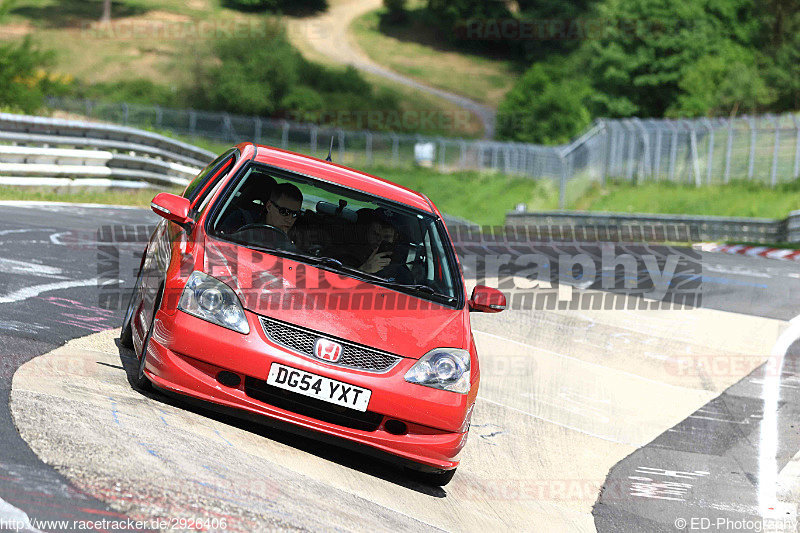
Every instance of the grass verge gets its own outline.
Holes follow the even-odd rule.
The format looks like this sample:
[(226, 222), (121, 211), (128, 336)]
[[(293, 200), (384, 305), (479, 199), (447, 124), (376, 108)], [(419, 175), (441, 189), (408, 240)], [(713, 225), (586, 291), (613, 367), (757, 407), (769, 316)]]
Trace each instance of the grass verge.
[(569, 207), (580, 210), (618, 212), (726, 216), (770, 218), (774, 219), (786, 217), (789, 212), (800, 209), (800, 180), (772, 188), (763, 185), (737, 181), (725, 185), (696, 187), (669, 183), (646, 183), (634, 184), (618, 182), (609, 182), (606, 187), (593, 186)]
[[(604, 188), (593, 186), (570, 208), (593, 211), (757, 217), (777, 219), (786, 217), (790, 211), (800, 209), (800, 180), (772, 189), (747, 183), (734, 182), (726, 186), (698, 188), (668, 184), (644, 184), (637, 186), (628, 184), (612, 183)], [(442, 174), (429, 169), (409, 168), (374, 167), (365, 170), (370, 173), (427, 195), (442, 212), (483, 225), (499, 225), (504, 223), (506, 213), (514, 209), (515, 204), (525, 203), (529, 211), (553, 210), (558, 208), (558, 190), (556, 184), (549, 181), (510, 177), (492, 173), (470, 171)], [(0, 200), (83, 202), (147, 207), (153, 196), (162, 190), (130, 190), (79, 188), (26, 188), (0, 187)], [(182, 188), (175, 188), (166, 192), (181, 193)], [(800, 243), (788, 247), (800, 248)]]
[(20, 187), (0, 186), (0, 200), (27, 201), (41, 201), (121, 205), (148, 208), (153, 197), (159, 192), (168, 192), (179, 194), (183, 193), (183, 188), (161, 189), (142, 189), (132, 190), (111, 188), (107, 189), (94, 187)]

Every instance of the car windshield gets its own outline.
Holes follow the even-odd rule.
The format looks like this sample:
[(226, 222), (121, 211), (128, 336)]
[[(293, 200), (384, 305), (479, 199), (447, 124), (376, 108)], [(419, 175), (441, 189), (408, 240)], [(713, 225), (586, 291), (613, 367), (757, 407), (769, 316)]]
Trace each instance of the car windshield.
[(432, 215), (400, 204), (309, 177), (257, 164), (252, 164), (243, 171), (221, 199), (208, 225), (209, 234), (248, 247), (312, 264), (440, 303), (453, 305), (458, 301), (461, 290), (453, 253), (441, 221)]

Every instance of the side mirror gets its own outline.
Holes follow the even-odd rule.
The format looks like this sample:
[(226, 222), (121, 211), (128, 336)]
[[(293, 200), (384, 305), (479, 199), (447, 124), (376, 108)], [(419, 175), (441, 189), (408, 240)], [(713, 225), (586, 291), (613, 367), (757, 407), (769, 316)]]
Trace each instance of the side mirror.
[(154, 197), (151, 203), (151, 209), (157, 214), (168, 220), (175, 222), (188, 231), (191, 227), (194, 221), (189, 215), (190, 201), (183, 197), (168, 193), (160, 193)]
[(505, 310), (507, 305), (505, 295), (499, 290), (482, 285), (477, 285), (474, 289), (468, 303), (471, 311), (485, 312), (490, 313), (495, 313)]

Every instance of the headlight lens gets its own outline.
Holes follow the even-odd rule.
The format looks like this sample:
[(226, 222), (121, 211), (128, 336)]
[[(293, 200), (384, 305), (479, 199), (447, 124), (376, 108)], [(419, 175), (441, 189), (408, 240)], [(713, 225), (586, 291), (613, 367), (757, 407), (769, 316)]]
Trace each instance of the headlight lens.
[(468, 351), (454, 348), (438, 348), (426, 353), (406, 374), (404, 379), (408, 382), (463, 394), (468, 394), (470, 387), (470, 355)]
[(250, 328), (240, 302), (233, 290), (222, 282), (200, 271), (195, 271), (190, 276), (184, 289), (179, 302), (178, 309), (197, 317), (229, 329), (245, 334), (249, 334)]

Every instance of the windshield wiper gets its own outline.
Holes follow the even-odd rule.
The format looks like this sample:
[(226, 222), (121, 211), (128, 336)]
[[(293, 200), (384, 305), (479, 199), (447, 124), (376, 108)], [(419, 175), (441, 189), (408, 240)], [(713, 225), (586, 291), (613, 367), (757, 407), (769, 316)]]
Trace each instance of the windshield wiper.
[(427, 294), (442, 298), (450, 302), (456, 301), (455, 297), (439, 293), (430, 286), (422, 284), (407, 284), (386, 280), (382, 281), (392, 287), (406, 290), (410, 290), (414, 292)]
[(406, 284), (393, 281), (371, 273), (364, 272), (356, 268), (350, 267), (345, 265), (340, 261), (334, 258), (326, 256), (316, 256), (300, 252), (296, 252), (275, 248), (256, 246), (251, 245), (250, 247), (264, 252), (274, 254), (293, 259), (303, 260), (315, 265), (327, 267), (333, 270), (346, 273), (362, 281), (370, 282), (381, 286), (431, 295), (444, 299), (449, 302), (453, 302), (457, 300), (455, 297), (439, 293), (434, 289), (427, 285), (421, 284)]

